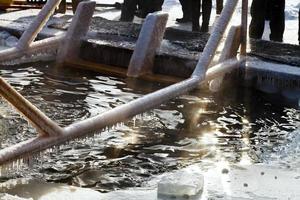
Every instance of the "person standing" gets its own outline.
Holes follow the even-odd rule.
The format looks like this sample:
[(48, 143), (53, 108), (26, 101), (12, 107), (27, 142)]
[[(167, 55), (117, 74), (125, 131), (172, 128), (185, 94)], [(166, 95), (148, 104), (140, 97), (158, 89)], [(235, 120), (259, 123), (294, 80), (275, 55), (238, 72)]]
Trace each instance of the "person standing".
[(299, 46), (300, 44), (300, 9), (299, 7), (298, 20), (298, 36)]
[(150, 13), (156, 12), (157, 11), (161, 11), (162, 9), (162, 7), (164, 0), (140, 0), (140, 4), (139, 8), (140, 12), (141, 12), (139, 17), (144, 18)]
[(280, 42), (284, 41), (283, 40), (283, 35), (285, 27), (285, 0), (254, 0), (252, 1), (251, 10), (251, 14), (252, 18), (249, 29), (249, 34), (250, 38), (259, 39), (261, 39), (264, 31), (264, 29), (266, 17), (270, 17), (270, 30), (271, 28), (270, 40)]
[(190, 0), (179, 0), (180, 3), (182, 7), (183, 16), (182, 18), (178, 18), (175, 20), (179, 23), (183, 23), (190, 22), (192, 19), (192, 12), (191, 14), (192, 6), (192, 1)]
[(122, 7), (120, 21), (126, 21), (130, 22), (133, 21), (135, 15), (139, 17), (144, 18), (150, 13), (162, 10), (162, 5), (164, 0), (124, 0)]
[[(212, 0), (192, 0), (192, 31), (195, 31), (208, 32), (209, 28), (209, 23), (211, 14), (212, 6)], [(200, 7), (202, 7), (202, 22), (201, 29), (199, 23), (200, 13)]]
[(221, 13), (223, 9), (223, 0), (216, 0), (216, 14), (221, 14)]
[(131, 22), (134, 18), (135, 12), (136, 12), (139, 1), (140, 0), (124, 0), (121, 11), (121, 14), (120, 21), (126, 21)]

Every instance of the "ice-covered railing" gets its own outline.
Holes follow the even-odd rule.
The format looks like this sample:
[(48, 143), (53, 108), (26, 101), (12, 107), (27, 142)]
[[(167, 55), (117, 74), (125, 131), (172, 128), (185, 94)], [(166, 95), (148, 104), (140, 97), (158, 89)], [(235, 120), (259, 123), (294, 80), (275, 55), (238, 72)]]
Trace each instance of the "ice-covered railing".
[[(202, 82), (222, 76), (226, 73), (239, 66), (244, 62), (244, 58), (238, 60), (234, 58), (230, 59), (227, 55), (223, 57), (223, 62), (216, 65), (208, 69), (208, 67), (214, 56), (217, 48), (235, 10), (238, 0), (228, 0), (225, 5), (222, 13), (212, 31), (211, 35), (205, 48), (191, 77), (185, 80), (157, 91), (149, 94), (96, 116), (70, 125), (66, 127), (61, 127), (46, 116), (10, 86), (4, 79), (0, 78), (0, 94), (30, 121), (39, 133), (37, 137), (28, 140), (0, 150), (0, 164), (4, 164), (11, 161), (37, 153), (51, 147), (59, 145), (76, 138), (84, 137), (101, 132), (101, 130), (139, 114), (154, 108), (162, 103), (187, 92), (195, 88)], [(78, 33), (82, 34), (85, 30), (78, 30), (74, 27), (69, 29), (67, 35)], [(67, 44), (67, 50), (73, 39), (70, 35)], [(32, 38), (24, 36), (23, 41), (32, 41)], [(232, 50), (235, 56), (237, 48), (241, 45), (236, 45), (238, 46)], [(242, 29), (246, 28), (247, 24), (242, 24)], [(89, 12), (84, 12), (83, 15), (90, 15)], [(86, 2), (80, 5), (90, 4)], [(228, 51), (224, 47), (223, 52)], [(227, 45), (232, 42), (226, 41)], [(246, 42), (245, 38), (241, 41)], [(26, 48), (26, 42), (24, 44)], [(78, 40), (76, 45), (78, 45)]]
[(38, 41), (34, 41), (38, 34), (44, 26), (54, 12), (57, 6), (60, 4), (61, 0), (49, 0), (35, 18), (33, 22), (29, 26), (27, 30), (23, 33), (16, 46), (2, 51), (0, 51), (0, 63), (3, 62), (8, 61), (25, 56), (28, 56), (33, 54), (37, 54), (45, 51), (49, 51), (49, 49), (57, 49), (57, 48), (63, 37), (62, 36), (58, 36)]

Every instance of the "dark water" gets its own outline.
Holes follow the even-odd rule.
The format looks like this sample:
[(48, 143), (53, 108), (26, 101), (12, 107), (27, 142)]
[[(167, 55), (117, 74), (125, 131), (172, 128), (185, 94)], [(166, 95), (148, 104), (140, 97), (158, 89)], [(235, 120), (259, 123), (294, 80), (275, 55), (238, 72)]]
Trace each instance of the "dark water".
[[(180, 168), (190, 164), (205, 161), (212, 162), (227, 161), (231, 163), (245, 163), (268, 162), (271, 155), (283, 154), (275, 148), (286, 143), (288, 139), (293, 137), (292, 133), (300, 123), (300, 109), (282, 106), (266, 100), (264, 95), (252, 90), (247, 90), (243, 88), (231, 88), (217, 94), (213, 94), (208, 91), (197, 90), (169, 102), (143, 114), (116, 126), (112, 129), (100, 133), (91, 138), (73, 141), (68, 144), (49, 150), (30, 163), (18, 170), (1, 176), (2, 181), (18, 177), (31, 177), (53, 182), (59, 182), (79, 186), (92, 188), (101, 191), (108, 191), (116, 189), (137, 186), (154, 175)], [(77, 71), (59, 70), (51, 67), (51, 63), (38, 63), (12, 67), (1, 67), (0, 74), (4, 78), (39, 108), (62, 126), (93, 116), (163, 87), (167, 85), (136, 80), (104, 76), (99, 74)], [(1, 99), (0, 104), (0, 131), (1, 149), (32, 137), (36, 134), (34, 129)]]

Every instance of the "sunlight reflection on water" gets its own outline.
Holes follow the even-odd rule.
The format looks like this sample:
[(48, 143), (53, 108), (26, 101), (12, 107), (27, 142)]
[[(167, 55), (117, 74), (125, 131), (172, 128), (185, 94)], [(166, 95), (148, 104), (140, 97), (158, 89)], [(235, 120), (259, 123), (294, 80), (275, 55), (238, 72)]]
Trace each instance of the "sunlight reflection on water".
[[(206, 160), (215, 163), (220, 162), (246, 164), (258, 162), (270, 162), (277, 156), (283, 157), (287, 151), (279, 150), (275, 147), (285, 146), (289, 139), (295, 137), (290, 134), (300, 124), (299, 110), (282, 106), (275, 106), (265, 99), (263, 95), (258, 92), (237, 88), (224, 91), (214, 95), (207, 91), (197, 90), (172, 100), (154, 109), (95, 135), (94, 137), (71, 141), (66, 144), (43, 153), (38, 159), (37, 163), (30, 167), (26, 167), (12, 175), (0, 177), (2, 181), (16, 177), (32, 177), (79, 186), (88, 187), (101, 191), (108, 191), (119, 188), (137, 186), (154, 175)], [(165, 86), (164, 85), (142, 81), (112, 77), (108, 77), (97, 74), (80, 71), (72, 71), (65, 70), (57, 73), (52, 70), (51, 64), (43, 63), (35, 63), (18, 67), (1, 68), (0, 74), (40, 109), (62, 126), (93, 116), (142, 96)], [(36, 134), (34, 129), (12, 109), (4, 102), (0, 102), (0, 110), (1, 148), (24, 140), (32, 137)], [(295, 151), (296, 147), (290, 146), (290, 151)], [(290, 163), (286, 157), (285, 165)], [(247, 98), (242, 98), (246, 93)]]

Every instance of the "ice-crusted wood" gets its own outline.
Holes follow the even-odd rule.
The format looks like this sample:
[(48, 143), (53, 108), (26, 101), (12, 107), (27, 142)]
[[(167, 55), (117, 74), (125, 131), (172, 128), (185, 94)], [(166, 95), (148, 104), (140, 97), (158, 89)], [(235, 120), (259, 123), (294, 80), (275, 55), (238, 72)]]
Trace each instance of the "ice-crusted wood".
[(88, 2), (83, 2), (79, 3), (78, 7), (77, 7), (75, 15), (73, 18), (71, 25), (68, 30), (64, 39), (59, 48), (57, 56), (57, 63), (61, 64), (62, 63), (67, 60), (72, 60), (77, 59), (80, 49), (81, 39), (85, 36), (88, 31), (89, 27), (94, 11), (96, 3), (91, 1), (86, 1)]
[(140, 32), (134, 51), (129, 64), (128, 69), (127, 75), (131, 77), (137, 77), (144, 74), (152, 72), (154, 61), (155, 53), (159, 48), (164, 35), (168, 18), (168, 14), (161, 12), (156, 12), (148, 14)]

